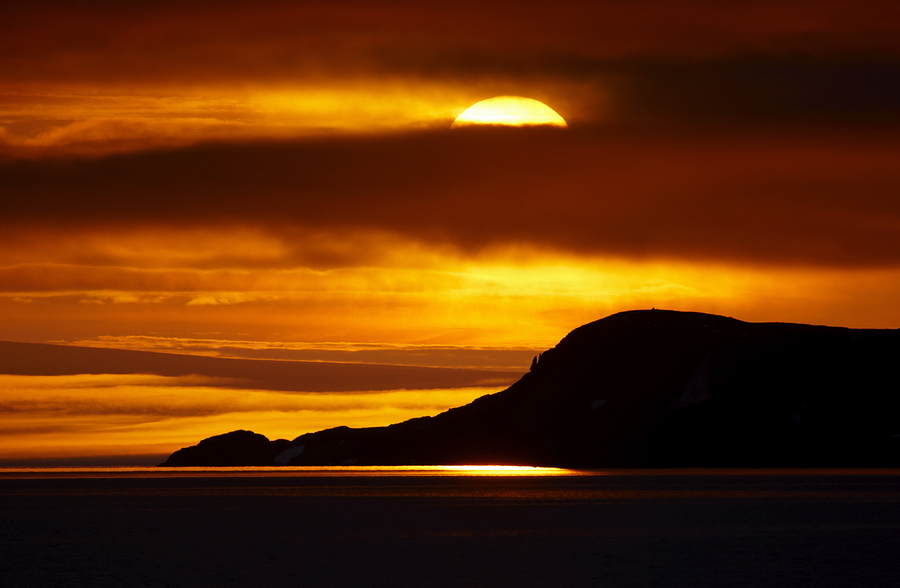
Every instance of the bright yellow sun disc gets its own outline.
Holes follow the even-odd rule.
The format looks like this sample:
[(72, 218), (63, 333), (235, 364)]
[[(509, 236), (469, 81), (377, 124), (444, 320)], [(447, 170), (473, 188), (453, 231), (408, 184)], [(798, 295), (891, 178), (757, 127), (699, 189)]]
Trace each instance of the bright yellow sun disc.
[(466, 126), (477, 125), (530, 126), (545, 125), (567, 128), (566, 121), (554, 110), (540, 101), (528, 98), (516, 96), (497, 96), (476, 103), (460, 114), (452, 123), (451, 128), (457, 128)]

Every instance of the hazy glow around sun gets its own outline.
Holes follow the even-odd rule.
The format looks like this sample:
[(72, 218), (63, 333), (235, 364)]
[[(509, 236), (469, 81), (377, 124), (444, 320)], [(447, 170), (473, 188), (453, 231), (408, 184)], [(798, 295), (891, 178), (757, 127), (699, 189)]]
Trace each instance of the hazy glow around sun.
[(477, 125), (530, 126), (537, 125), (545, 125), (566, 128), (566, 122), (560, 115), (547, 105), (537, 100), (516, 96), (497, 96), (476, 103), (460, 114), (452, 123), (451, 128), (457, 128), (466, 126)]

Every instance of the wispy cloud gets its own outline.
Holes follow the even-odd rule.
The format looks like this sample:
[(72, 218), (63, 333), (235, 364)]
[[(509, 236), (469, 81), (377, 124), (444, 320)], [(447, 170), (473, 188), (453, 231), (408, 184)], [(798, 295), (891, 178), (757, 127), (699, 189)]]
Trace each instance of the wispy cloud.
[(210, 435), (240, 428), (250, 428), (273, 438), (292, 438), (303, 433), (339, 425), (380, 426), (419, 416), (436, 414), (485, 394), (497, 391), (497, 387), (326, 393), (287, 393), (257, 389), (222, 387), (227, 381), (196, 376), (168, 377), (145, 375), (22, 376), (0, 375), (0, 387), (3, 391), (0, 414), (0, 459), (15, 459), (38, 455), (51, 456), (120, 454), (129, 455), (161, 451), (167, 453)]

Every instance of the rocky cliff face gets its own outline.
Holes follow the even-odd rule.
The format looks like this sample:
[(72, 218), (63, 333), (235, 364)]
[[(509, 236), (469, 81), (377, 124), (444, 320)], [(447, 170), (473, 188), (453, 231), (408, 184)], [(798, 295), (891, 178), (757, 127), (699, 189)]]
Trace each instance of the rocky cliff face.
[[(528, 373), (506, 390), (440, 414), (385, 427), (361, 429), (343, 427), (307, 434), (271, 447), (272, 463), (305, 465), (496, 464), (549, 465), (575, 467), (826, 466), (900, 465), (900, 330), (862, 330), (779, 323), (748, 323), (716, 315), (653, 310), (620, 313), (575, 329), (554, 348), (543, 353)], [(224, 465), (205, 461), (204, 452), (192, 452), (193, 464), (172, 458), (163, 465)]]

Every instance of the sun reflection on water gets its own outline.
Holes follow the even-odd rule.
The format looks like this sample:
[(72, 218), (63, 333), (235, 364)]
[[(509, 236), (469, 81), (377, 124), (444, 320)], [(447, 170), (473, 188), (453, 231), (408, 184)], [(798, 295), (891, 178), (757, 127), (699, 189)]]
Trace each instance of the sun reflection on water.
[(409, 472), (432, 473), (439, 475), (462, 475), (485, 476), (548, 476), (571, 475), (576, 472), (570, 469), (551, 467), (492, 465), (448, 465), (444, 466), (382, 466), (388, 469), (393, 468), (400, 468)]
[(586, 475), (586, 471), (551, 467), (494, 465), (405, 465), (401, 466), (294, 466), (263, 467), (257, 466), (235, 467), (154, 467), (150, 466), (134, 467), (121, 466), (117, 467), (0, 467), (0, 478), (20, 478), (25, 477), (48, 478), (58, 477), (91, 478), (121, 477), (125, 478), (170, 477), (190, 478), (195, 477), (442, 477), (465, 476), (569, 476)]

